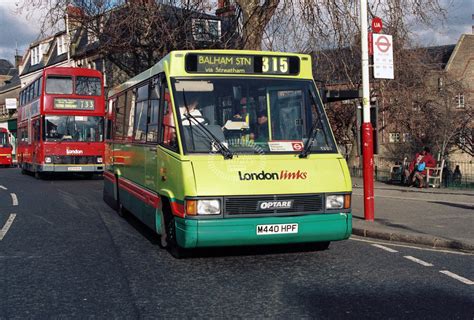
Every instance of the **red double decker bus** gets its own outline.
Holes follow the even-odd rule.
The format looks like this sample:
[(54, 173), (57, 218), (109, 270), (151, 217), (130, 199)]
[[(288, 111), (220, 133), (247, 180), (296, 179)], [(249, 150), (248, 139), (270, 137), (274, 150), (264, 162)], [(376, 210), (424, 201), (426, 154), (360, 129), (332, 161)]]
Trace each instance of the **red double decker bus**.
[(8, 130), (4, 128), (0, 128), (0, 165), (2, 166), (6, 166), (10, 167), (12, 164), (12, 146), (10, 143), (9, 138), (9, 134)]
[(33, 172), (38, 179), (45, 173), (62, 172), (80, 172), (90, 177), (103, 172), (104, 140), (104, 126), (105, 104), (102, 72), (90, 69), (67, 67), (51, 67), (43, 70), (41, 75), (20, 91), (20, 106), (18, 111), (17, 152), (18, 164), (24, 173), (28, 171)]

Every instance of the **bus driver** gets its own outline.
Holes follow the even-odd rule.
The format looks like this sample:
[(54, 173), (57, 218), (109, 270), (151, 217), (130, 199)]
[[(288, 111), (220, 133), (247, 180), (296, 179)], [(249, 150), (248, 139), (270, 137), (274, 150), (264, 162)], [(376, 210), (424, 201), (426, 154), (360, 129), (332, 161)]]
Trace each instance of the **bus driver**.
[[(199, 103), (198, 102), (198, 97), (199, 96), (188, 93), (186, 95), (186, 105), (184, 104), (179, 108), (182, 122), (183, 126), (196, 125), (197, 125), (196, 120), (204, 125), (205, 119), (202, 114), (198, 108)], [(195, 118), (195, 120), (191, 118), (186, 117), (187, 114), (189, 114)]]

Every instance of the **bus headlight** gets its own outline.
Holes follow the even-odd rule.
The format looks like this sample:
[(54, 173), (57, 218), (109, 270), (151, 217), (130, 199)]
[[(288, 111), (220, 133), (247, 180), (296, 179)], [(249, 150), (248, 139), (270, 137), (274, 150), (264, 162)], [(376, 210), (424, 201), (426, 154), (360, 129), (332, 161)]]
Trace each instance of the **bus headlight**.
[(48, 156), (44, 158), (45, 163), (51, 163), (52, 161), (51, 157)]
[(103, 163), (103, 161), (102, 157), (97, 157), (97, 163)]
[(220, 200), (216, 199), (205, 199), (201, 200), (186, 200), (186, 214), (191, 216), (200, 215), (218, 215), (221, 213), (220, 206)]
[(330, 210), (339, 209), (349, 209), (351, 205), (351, 196), (350, 194), (347, 194), (343, 195), (327, 195), (326, 198), (326, 209)]

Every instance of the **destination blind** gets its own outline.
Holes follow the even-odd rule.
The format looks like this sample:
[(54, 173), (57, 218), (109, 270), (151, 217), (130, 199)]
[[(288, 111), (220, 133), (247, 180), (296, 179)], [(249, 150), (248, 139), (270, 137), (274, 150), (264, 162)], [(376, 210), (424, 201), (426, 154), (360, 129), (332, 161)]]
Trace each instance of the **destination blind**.
[(69, 99), (55, 98), (54, 101), (54, 109), (75, 110), (93, 110), (95, 109), (95, 105), (94, 100), (90, 99)]
[(187, 72), (221, 74), (258, 74), (281, 75), (295, 75), (299, 74), (300, 64), (298, 57), (290, 56), (275, 56), (253, 55), (235, 55), (213, 54), (198, 54), (192, 53), (186, 56), (186, 61), (185, 66)]

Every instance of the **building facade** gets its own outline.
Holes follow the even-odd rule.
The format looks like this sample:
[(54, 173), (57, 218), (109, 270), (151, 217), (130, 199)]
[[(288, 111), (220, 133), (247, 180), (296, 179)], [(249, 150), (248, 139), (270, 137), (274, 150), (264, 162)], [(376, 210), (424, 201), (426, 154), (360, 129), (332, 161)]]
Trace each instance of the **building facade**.
[[(224, 48), (235, 45), (235, 28), (232, 16), (235, 10), (225, 2), (219, 3), (216, 16), (152, 1), (128, 1), (123, 5), (93, 17), (86, 17), (81, 8), (68, 6), (65, 18), (67, 29), (52, 36), (31, 44), (24, 56), (19, 71), (22, 87), (35, 79), (43, 68), (53, 66), (70, 66), (96, 69), (104, 73), (106, 87), (112, 87), (127, 80), (136, 74), (148, 68), (172, 50), (187, 49)], [(132, 19), (128, 15), (132, 9), (139, 10), (141, 6), (145, 6), (143, 10), (156, 10), (156, 14), (153, 18), (161, 23), (155, 29), (164, 28), (163, 33), (154, 31), (151, 38), (145, 38), (147, 42), (129, 43), (134, 36), (130, 30), (130, 26), (122, 22), (127, 19)], [(146, 30), (139, 30), (138, 34), (146, 32)], [(144, 48), (141, 52), (135, 48)], [(133, 27), (141, 26), (137, 23)]]

